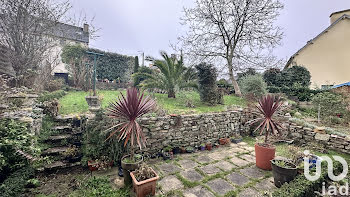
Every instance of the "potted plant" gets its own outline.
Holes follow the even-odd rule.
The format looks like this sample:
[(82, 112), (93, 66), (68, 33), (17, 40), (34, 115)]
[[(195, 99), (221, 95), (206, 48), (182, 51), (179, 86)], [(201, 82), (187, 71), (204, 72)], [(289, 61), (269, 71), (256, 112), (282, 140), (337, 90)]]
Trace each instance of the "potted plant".
[(153, 195), (154, 197), (156, 188), (156, 183), (159, 178), (155, 171), (151, 168), (147, 166), (144, 164), (142, 164), (139, 169), (135, 170), (134, 172), (130, 172), (130, 176), (132, 177), (133, 183), (133, 187), (137, 197), (143, 197)]
[(124, 140), (124, 147), (130, 142), (130, 154), (122, 157), (121, 163), (123, 170), (124, 177), (124, 181), (125, 185), (131, 184), (131, 179), (130, 172), (136, 170), (142, 161), (142, 156), (138, 155), (135, 155), (134, 145), (137, 144), (141, 150), (145, 146), (146, 140), (143, 131), (142, 127), (138, 124), (138, 119), (144, 115), (152, 111), (155, 105), (155, 101), (148, 96), (145, 98), (143, 93), (139, 93), (136, 88), (128, 88), (126, 98), (121, 92), (121, 96), (116, 101), (111, 103), (107, 109), (107, 115), (111, 118), (119, 119), (119, 123), (111, 127), (108, 131), (112, 131), (106, 141), (112, 137), (118, 132), (118, 140)]
[(199, 148), (201, 151), (204, 151), (206, 147), (205, 144), (201, 144)]
[(162, 154), (163, 159), (166, 160), (172, 159), (173, 157), (172, 147), (168, 146), (167, 147), (163, 149)]
[(186, 153), (186, 148), (184, 147), (180, 147), (180, 152), (182, 153)]
[(227, 141), (226, 138), (220, 138), (219, 141), (220, 146), (221, 145), (225, 145)]
[(266, 170), (270, 170), (272, 169), (270, 161), (275, 158), (275, 146), (269, 143), (268, 142), (269, 133), (276, 134), (280, 133), (280, 128), (283, 126), (279, 122), (274, 119), (273, 118), (274, 113), (281, 107), (283, 103), (281, 102), (280, 97), (276, 97), (271, 95), (266, 95), (260, 99), (256, 107), (263, 117), (257, 118), (251, 121), (250, 120), (250, 124), (258, 123), (259, 124), (254, 132), (260, 129), (260, 136), (265, 132), (265, 138), (264, 143), (255, 143), (256, 165), (257, 167)]
[(103, 156), (99, 159), (93, 160), (89, 160), (88, 163), (89, 170), (92, 171), (102, 170), (111, 169), (109, 168), (113, 167), (113, 161), (109, 161), (111, 160), (107, 157), (105, 156)]
[(194, 152), (194, 148), (192, 147), (186, 147), (186, 152), (189, 153), (193, 153)]
[(296, 165), (288, 161), (280, 159), (273, 159), (272, 161), (271, 159), (272, 170), (274, 179), (274, 183), (276, 187), (280, 188), (283, 184), (287, 182), (288, 183), (294, 179), (296, 177), (297, 173), (297, 169)]
[(235, 135), (231, 137), (231, 142), (236, 144), (242, 141), (242, 137), (239, 135)]
[(175, 146), (177, 147), (173, 148), (172, 152), (174, 153), (172, 154), (178, 154), (182, 151), (181, 150), (179, 146)]
[(212, 144), (209, 142), (207, 142), (206, 145), (206, 149), (209, 151), (213, 150), (212, 149)]

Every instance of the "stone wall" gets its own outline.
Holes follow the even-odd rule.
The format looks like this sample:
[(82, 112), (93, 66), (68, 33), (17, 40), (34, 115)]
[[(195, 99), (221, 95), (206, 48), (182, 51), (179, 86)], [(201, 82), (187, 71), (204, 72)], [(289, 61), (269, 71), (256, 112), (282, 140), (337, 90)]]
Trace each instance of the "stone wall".
[(194, 147), (206, 142), (217, 143), (219, 138), (230, 137), (237, 133), (242, 133), (245, 131), (250, 130), (243, 125), (247, 118), (245, 115), (246, 113), (242, 111), (231, 111), (227, 112), (191, 115), (166, 116), (162, 117), (151, 117), (141, 118), (140, 122), (143, 127), (147, 140), (147, 147), (145, 150), (153, 153), (159, 151), (165, 147), (170, 146), (174, 147), (179, 146), (184, 147), (189, 146)]
[(293, 123), (290, 123), (288, 128), (289, 136), (297, 142), (302, 144), (317, 143), (321, 146), (325, 147), (327, 149), (331, 149), (337, 151), (337, 152), (350, 153), (350, 137), (348, 136), (342, 136), (333, 134), (329, 134), (317, 132), (310, 128), (299, 126)]

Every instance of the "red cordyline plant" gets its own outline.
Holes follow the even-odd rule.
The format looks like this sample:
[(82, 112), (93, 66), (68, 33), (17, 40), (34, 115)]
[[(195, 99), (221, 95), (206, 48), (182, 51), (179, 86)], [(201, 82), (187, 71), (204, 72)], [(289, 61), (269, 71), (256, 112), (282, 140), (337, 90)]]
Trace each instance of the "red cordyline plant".
[(155, 101), (148, 96), (144, 98), (144, 94), (139, 92), (136, 88), (128, 88), (126, 98), (121, 92), (121, 97), (118, 97), (115, 101), (111, 103), (107, 109), (107, 114), (110, 118), (114, 118), (120, 120), (121, 122), (107, 130), (112, 130), (109, 136), (106, 140), (107, 140), (117, 133), (118, 133), (117, 139), (124, 140), (124, 145), (125, 147), (130, 140), (131, 155), (131, 159), (134, 159), (134, 145), (137, 143), (140, 149), (146, 146), (146, 140), (142, 129), (137, 120), (137, 119), (151, 111), (155, 105)]
[(265, 144), (267, 144), (268, 136), (270, 132), (276, 135), (280, 133), (280, 129), (278, 128), (282, 128), (282, 125), (277, 121), (272, 118), (274, 114), (282, 105), (283, 104), (280, 98), (281, 97), (277, 97), (270, 95), (266, 95), (261, 98), (256, 106), (256, 107), (263, 116), (262, 118), (258, 118), (251, 121), (251, 124), (258, 123), (260, 124), (257, 127), (254, 132), (260, 129), (260, 134), (261, 136), (265, 129)]

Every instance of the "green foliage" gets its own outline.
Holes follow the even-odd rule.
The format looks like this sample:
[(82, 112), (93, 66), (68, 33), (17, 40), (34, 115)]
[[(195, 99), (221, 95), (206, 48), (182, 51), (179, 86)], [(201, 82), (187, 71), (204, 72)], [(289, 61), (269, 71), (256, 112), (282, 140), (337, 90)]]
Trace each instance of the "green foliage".
[(102, 157), (106, 157), (113, 161), (117, 164), (119, 162), (124, 153), (124, 147), (122, 142), (119, 143), (116, 138), (112, 138), (106, 141), (107, 137), (109, 136), (109, 132), (105, 130), (107, 130), (111, 124), (111, 120), (107, 119), (101, 109), (96, 115), (96, 116), (93, 120), (89, 121), (86, 127), (86, 130), (83, 137), (83, 162), (87, 163), (88, 160), (94, 160), (99, 159)]
[(129, 188), (122, 189), (118, 190), (113, 189), (110, 184), (109, 178), (107, 177), (92, 177), (86, 180), (82, 180), (80, 188), (68, 196), (73, 197), (82, 197), (80, 196), (89, 197), (97, 197), (95, 196), (104, 197), (124, 197), (129, 196)]
[(16, 153), (16, 150), (20, 150), (26, 153), (31, 154), (37, 151), (33, 145), (34, 136), (30, 134), (27, 123), (23, 123), (16, 120), (10, 119), (1, 119), (0, 122), (0, 171), (3, 176), (17, 169), (26, 165), (27, 163), (25, 159), (21, 156)]
[(138, 72), (139, 66), (139, 61), (138, 56), (135, 56), (135, 62), (134, 69), (134, 73)]
[(198, 75), (198, 79), (199, 87), (198, 89), (200, 94), (200, 98), (202, 102), (208, 103), (211, 105), (215, 105), (220, 102), (218, 99), (218, 89), (216, 84), (217, 72), (213, 65), (204, 63), (202, 63), (196, 66), (196, 67)]
[(117, 80), (121, 82), (126, 83), (130, 81), (131, 79), (130, 77), (132, 73), (135, 63), (134, 57), (122, 55), (115, 53), (107, 52), (96, 49), (89, 48), (89, 52), (90, 51), (103, 54), (103, 56), (98, 57), (97, 68), (97, 78), (100, 79)]
[(267, 89), (266, 91), (267, 86), (262, 76), (258, 74), (256, 75), (248, 75), (242, 78), (239, 82), (242, 93), (246, 96), (252, 96), (255, 98), (259, 98), (267, 93)]
[(280, 86), (279, 82), (281, 74), (281, 73), (280, 69), (276, 68), (271, 68), (267, 70), (263, 73), (263, 77), (268, 86)]
[(133, 77), (136, 78), (141, 77), (146, 79), (139, 85), (145, 89), (151, 89), (156, 88), (167, 91), (169, 98), (176, 98), (176, 92), (181, 89), (189, 87), (196, 87), (196, 83), (194, 83), (193, 75), (188, 73), (192, 71), (192, 70), (185, 67), (183, 63), (183, 59), (182, 55), (179, 60), (175, 57), (169, 57), (166, 52), (160, 52), (164, 60), (155, 60), (154, 66), (159, 69), (150, 74), (139, 72), (134, 74)]
[(323, 92), (318, 94), (317, 94), (312, 98), (312, 102), (315, 110), (316, 110), (320, 107), (321, 118), (325, 121), (330, 122), (331, 120), (335, 121), (337, 120), (332, 120), (339, 114), (344, 114), (346, 109), (346, 104), (342, 96), (342, 95), (330, 92)]
[(11, 197), (20, 196), (25, 191), (25, 187), (28, 183), (27, 181), (32, 177), (34, 176), (34, 169), (28, 166), (20, 169), (11, 174), (1, 185), (0, 188), (0, 193), (2, 197)]
[(311, 78), (310, 72), (304, 67), (302, 66), (293, 66), (289, 68), (282, 71), (282, 77), (280, 78), (281, 82), (280, 83), (284, 86), (291, 87), (297, 84), (301, 85), (303, 87), (309, 87)]
[(45, 92), (40, 95), (38, 101), (41, 102), (50, 101), (54, 99), (59, 99), (66, 95), (66, 92), (63, 90), (56, 90), (58, 91), (50, 92)]
[(285, 87), (287, 86), (282, 87), (270, 86), (268, 87), (268, 91), (271, 93), (285, 93), (288, 97), (297, 99), (300, 101), (310, 101), (315, 94), (322, 92), (321, 90), (316, 90), (310, 89), (307, 87), (300, 87), (300, 85), (295, 85), (291, 87)]
[(64, 79), (61, 78), (61, 79), (50, 80), (45, 86), (45, 90), (49, 91), (50, 92), (56, 91), (62, 89), (64, 86)]
[[(286, 183), (282, 185), (282, 187), (274, 191), (272, 194), (273, 197), (298, 197), (313, 196), (315, 195), (314, 191), (318, 191), (322, 186), (322, 183), (327, 181), (327, 166), (326, 162), (323, 162), (322, 165), (321, 171), (321, 175), (319, 179), (315, 181), (311, 181), (307, 180), (305, 176), (302, 174), (297, 176), (294, 180), (289, 183)], [(334, 167), (333, 165), (334, 173), (337, 174), (342, 171), (341, 170), (341, 164), (338, 162), (334, 162)]]
[(239, 73), (237, 74), (238, 78), (237, 82), (238, 81), (239, 81), (245, 77), (251, 75), (256, 75), (258, 74), (254, 68), (248, 68), (245, 72)]
[(143, 75), (144, 74), (145, 74), (146, 75), (151, 74), (149, 75), (153, 74), (153, 70), (151, 68), (144, 66), (142, 66), (138, 68), (138, 73), (143, 73), (143, 74), (138, 74), (133, 76), (135, 77), (133, 77), (134, 83), (134, 87), (135, 87), (139, 86), (141, 82), (145, 80), (146, 78), (148, 78)]

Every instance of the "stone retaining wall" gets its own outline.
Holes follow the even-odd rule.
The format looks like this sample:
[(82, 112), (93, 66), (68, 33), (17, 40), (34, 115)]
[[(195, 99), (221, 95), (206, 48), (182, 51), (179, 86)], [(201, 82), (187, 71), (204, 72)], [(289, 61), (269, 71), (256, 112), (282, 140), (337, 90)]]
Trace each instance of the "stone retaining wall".
[(347, 136), (341, 136), (333, 134), (325, 134), (317, 132), (314, 132), (314, 130), (310, 128), (299, 126), (293, 123), (290, 123), (288, 128), (289, 136), (297, 142), (305, 144), (307, 144), (311, 142), (315, 142), (323, 146), (327, 149), (331, 149), (337, 151), (337, 152), (350, 153), (350, 138)]
[(140, 122), (143, 127), (147, 140), (147, 147), (145, 150), (153, 153), (161, 150), (165, 147), (170, 146), (174, 147), (179, 146), (184, 147), (189, 146), (194, 147), (206, 142), (217, 143), (219, 138), (228, 137), (232, 136), (235, 133), (241, 133), (250, 129), (243, 125), (247, 119), (245, 115), (246, 113), (242, 111), (231, 111), (227, 112), (191, 115), (171, 116), (141, 118)]

